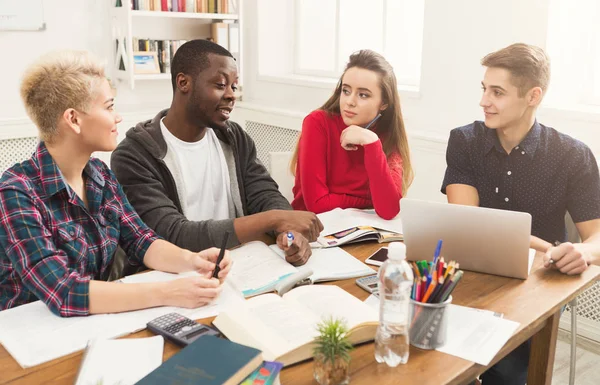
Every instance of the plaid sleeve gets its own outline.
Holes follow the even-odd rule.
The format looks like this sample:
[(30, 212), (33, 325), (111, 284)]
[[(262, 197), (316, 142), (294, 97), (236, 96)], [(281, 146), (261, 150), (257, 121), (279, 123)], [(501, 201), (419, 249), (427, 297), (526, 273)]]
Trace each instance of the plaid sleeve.
[(78, 272), (68, 269), (68, 256), (55, 245), (51, 232), (45, 226), (41, 212), (36, 206), (32, 198), (26, 193), (18, 189), (10, 188), (0, 189), (0, 244), (20, 278), (23, 286), (46, 304), (53, 313), (64, 317), (89, 315), (89, 277), (81, 277)]
[(144, 257), (151, 244), (156, 240), (161, 239), (157, 234), (144, 223), (128, 200), (121, 186), (117, 181), (111, 170), (110, 172), (111, 178), (116, 187), (116, 197), (122, 208), (122, 215), (120, 219), (120, 236), (119, 243), (125, 252), (129, 261), (133, 265), (139, 265), (143, 264)]

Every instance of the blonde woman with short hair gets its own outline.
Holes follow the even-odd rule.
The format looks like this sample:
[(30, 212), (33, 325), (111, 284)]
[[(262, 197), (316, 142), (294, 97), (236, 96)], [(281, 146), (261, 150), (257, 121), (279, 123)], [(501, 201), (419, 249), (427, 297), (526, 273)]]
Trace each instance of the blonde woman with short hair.
[[(165, 305), (195, 308), (211, 302), (220, 294), (222, 282), (230, 269), (230, 259), (227, 253), (221, 264), (217, 280), (212, 277), (219, 250), (214, 248), (194, 253), (162, 240), (142, 221), (129, 203), (114, 175), (102, 161), (90, 157), (94, 151), (112, 151), (117, 145), (117, 124), (122, 120), (114, 108), (114, 95), (101, 63), (88, 53), (79, 51), (60, 51), (43, 56), (26, 70), (21, 85), (21, 95), (28, 114), (38, 128), (41, 140), (31, 158), (8, 169), (0, 179), (0, 311), (38, 300), (43, 301), (53, 313), (64, 317), (127, 311)], [(117, 246), (121, 246), (132, 263), (167, 272), (197, 271), (201, 275), (168, 282), (125, 285), (106, 281)]]

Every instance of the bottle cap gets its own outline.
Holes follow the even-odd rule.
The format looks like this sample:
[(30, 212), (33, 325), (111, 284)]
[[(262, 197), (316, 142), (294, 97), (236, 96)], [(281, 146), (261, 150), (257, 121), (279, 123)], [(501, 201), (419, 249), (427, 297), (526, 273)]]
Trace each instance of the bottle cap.
[(406, 247), (404, 243), (400, 242), (391, 242), (388, 247), (388, 258), (395, 261), (401, 261), (406, 259)]

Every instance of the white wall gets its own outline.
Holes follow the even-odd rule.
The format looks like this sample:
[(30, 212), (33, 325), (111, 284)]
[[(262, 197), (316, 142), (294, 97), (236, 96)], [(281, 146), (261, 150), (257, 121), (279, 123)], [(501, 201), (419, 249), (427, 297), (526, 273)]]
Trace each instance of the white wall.
[[(479, 64), (480, 58), (487, 53), (517, 41), (545, 46), (549, 0), (427, 0), (425, 9), (422, 75), (420, 92), (401, 92), (404, 115), (409, 133), (417, 177), (409, 195), (428, 199), (443, 200), (439, 190), (445, 166), (445, 143), (450, 129), (482, 118), (479, 106), (480, 82), (483, 71)], [(24, 68), (42, 52), (63, 48), (87, 49), (106, 59), (111, 60), (112, 43), (109, 10), (114, 0), (43, 0), (47, 29), (42, 32), (12, 32), (0, 31), (0, 50), (5, 56), (0, 73), (0, 137), (35, 134), (35, 130), (25, 115), (18, 93), (19, 80)], [(243, 32), (244, 46), (244, 101), (234, 112), (233, 117), (241, 122), (248, 118), (299, 130), (303, 116), (324, 102), (333, 90), (333, 83), (313, 87), (300, 83), (296, 85), (284, 84), (258, 76), (258, 56), (256, 0), (244, 0)], [(159, 110), (170, 105), (171, 90), (169, 81), (136, 82), (136, 91), (129, 90), (126, 85), (119, 85), (115, 106), (125, 117), (120, 129), (122, 135), (134, 122), (151, 117)], [(593, 114), (542, 109), (539, 114), (539, 120), (586, 142), (596, 154), (600, 154), (600, 111)], [(281, 43), (270, 48), (277, 53), (288, 50)], [(261, 15), (261, 21), (277, 18), (276, 14)]]
[[(444, 200), (439, 190), (445, 167), (445, 143), (451, 129), (483, 118), (478, 104), (481, 93), (480, 82), (484, 71), (479, 63), (483, 55), (515, 42), (523, 42), (545, 47), (549, 0), (451, 0), (426, 0), (425, 5), (424, 32), (421, 85), (419, 93), (401, 92), (402, 106), (408, 131), (417, 176), (409, 195), (426, 199)], [(255, 0), (248, 0), (245, 6), (244, 41), (245, 48), (244, 69), (245, 73), (244, 100), (258, 109), (265, 107), (291, 111), (298, 115), (302, 115), (319, 106), (329, 97), (334, 87), (313, 87), (285, 84), (257, 75), (258, 51), (255, 23), (256, 17)], [(594, 114), (558, 111), (542, 108), (538, 115), (540, 121), (586, 142), (596, 154), (600, 154), (600, 109)], [(257, 114), (238, 109), (238, 116), (243, 118), (245, 114)], [(273, 120), (282, 120), (280, 115), (286, 112), (273, 113)], [(302, 119), (295, 119), (295, 129), (300, 127)]]
[[(18, 131), (35, 132), (27, 117), (19, 95), (19, 83), (24, 69), (42, 53), (58, 49), (77, 49), (88, 50), (111, 63), (112, 31), (110, 20), (109, 7), (114, 5), (115, 0), (43, 0), (43, 8), (46, 25), (46, 30), (41, 32), (27, 31), (0, 31), (0, 51), (4, 56), (0, 73), (0, 137), (8, 131)], [(169, 106), (172, 94), (169, 80), (138, 82), (135, 91), (131, 91), (126, 85), (117, 83), (118, 89), (116, 100), (116, 109), (126, 115), (142, 113), (147, 117), (161, 109)], [(120, 130), (125, 131), (124, 127)]]

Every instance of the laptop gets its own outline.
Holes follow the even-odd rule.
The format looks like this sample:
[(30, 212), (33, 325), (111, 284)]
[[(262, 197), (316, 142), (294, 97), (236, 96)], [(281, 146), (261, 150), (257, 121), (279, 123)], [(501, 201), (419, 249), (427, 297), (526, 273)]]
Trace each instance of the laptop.
[(408, 260), (432, 260), (438, 240), (443, 239), (441, 254), (446, 261), (454, 260), (460, 263), (461, 269), (484, 273), (523, 279), (528, 277), (536, 250), (530, 249), (531, 215), (527, 213), (452, 204), (423, 201), (403, 198), (401, 202), (401, 219)]

